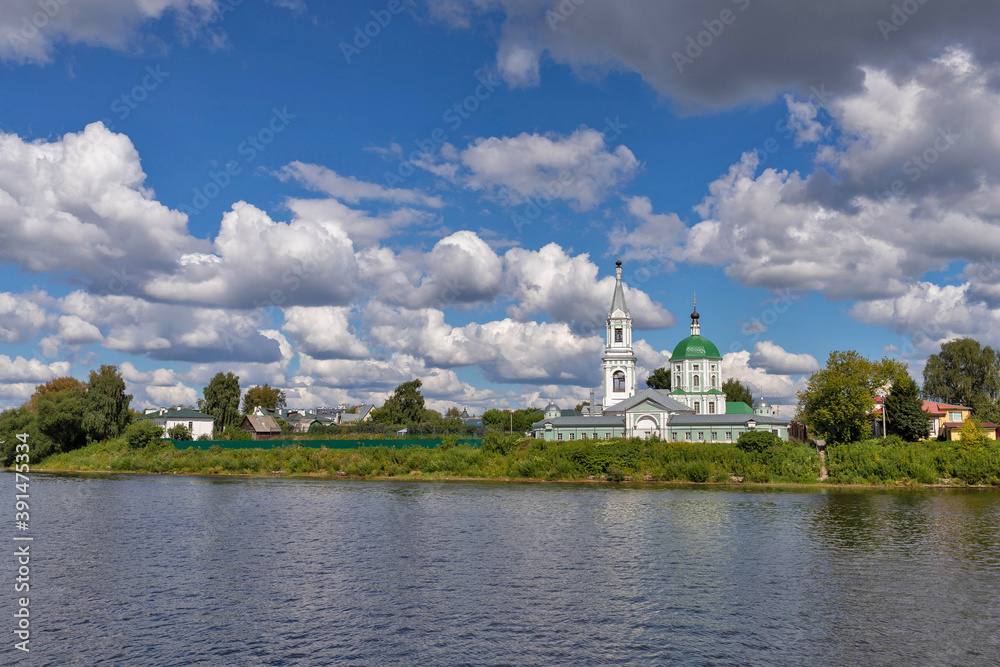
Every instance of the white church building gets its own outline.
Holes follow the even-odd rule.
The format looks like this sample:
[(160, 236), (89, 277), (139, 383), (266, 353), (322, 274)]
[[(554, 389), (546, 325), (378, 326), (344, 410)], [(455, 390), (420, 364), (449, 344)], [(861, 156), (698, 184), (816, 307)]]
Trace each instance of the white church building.
[(626, 302), (622, 279), (622, 264), (619, 259), (616, 263), (616, 281), (611, 306), (606, 321), (606, 346), (602, 361), (603, 401), (586, 409), (582, 415), (568, 415), (553, 404), (547, 406), (544, 419), (532, 425), (534, 437), (554, 441), (566, 441), (623, 437), (658, 438), (673, 441), (708, 442), (733, 442), (747, 430), (769, 430), (783, 439), (788, 440), (788, 420), (779, 419), (769, 403), (761, 398), (752, 409), (743, 402), (727, 402), (723, 390), (722, 358), (716, 346), (702, 335), (696, 304), (691, 316), (690, 336), (677, 343), (670, 358), (671, 390), (645, 389), (636, 391), (636, 358), (632, 345), (632, 319)]

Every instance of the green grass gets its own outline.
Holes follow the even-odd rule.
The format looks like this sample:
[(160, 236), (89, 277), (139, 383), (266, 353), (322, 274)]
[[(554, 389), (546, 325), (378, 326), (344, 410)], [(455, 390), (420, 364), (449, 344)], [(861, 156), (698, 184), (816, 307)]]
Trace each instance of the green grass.
[[(747, 483), (818, 484), (819, 460), (816, 450), (804, 444), (789, 443), (758, 453), (740, 451), (731, 443), (681, 443), (637, 440), (580, 441), (559, 443), (528, 439), (506, 443), (478, 448), (462, 445), (438, 448), (377, 446), (354, 449), (318, 449), (294, 446), (267, 450), (247, 449), (178, 450), (167, 442), (131, 451), (122, 439), (91, 444), (81, 449), (51, 456), (31, 467), (37, 470), (113, 471), (176, 474), (232, 474), (272, 476), (277, 470), (288, 475), (395, 477), (567, 480), (606, 479), (610, 481), (640, 481), (729, 483), (736, 477)], [(828, 448), (827, 465), (830, 484), (931, 484), (945, 478), (968, 484), (1000, 484), (1000, 443), (965, 451), (949, 442), (903, 443), (890, 439), (887, 444), (874, 440)]]

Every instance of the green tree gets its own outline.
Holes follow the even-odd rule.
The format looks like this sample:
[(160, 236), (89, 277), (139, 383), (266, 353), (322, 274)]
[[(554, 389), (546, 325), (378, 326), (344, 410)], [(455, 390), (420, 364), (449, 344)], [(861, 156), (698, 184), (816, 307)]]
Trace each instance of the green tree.
[(762, 431), (752, 430), (741, 433), (737, 440), (736, 447), (742, 451), (749, 452), (763, 452), (775, 446), (781, 446), (782, 442), (780, 437), (769, 431)]
[(591, 406), (589, 401), (583, 401), (580, 403), (576, 404), (575, 408), (574, 409), (578, 412), (582, 412), (583, 407)]
[(870, 436), (869, 416), (874, 406), (873, 396), (881, 387), (906, 375), (906, 368), (902, 363), (887, 359), (873, 362), (854, 351), (835, 351), (830, 353), (826, 367), (811, 376), (806, 388), (797, 393), (800, 405), (798, 419), (807, 424), (817, 436), (824, 437), (830, 444), (847, 443), (862, 440)]
[(461, 415), (461, 411), (455, 406), (448, 408), (445, 414), (445, 419), (460, 419)]
[(515, 433), (520, 432), (525, 432), (531, 429), (532, 424), (544, 418), (544, 411), (536, 408), (516, 409), (513, 416), (513, 429)]
[(151, 419), (141, 419), (133, 422), (127, 426), (124, 432), (124, 437), (128, 446), (132, 449), (139, 449), (161, 441), (163, 437), (163, 429)]
[(491, 429), (506, 430), (510, 427), (510, 413), (496, 409), (489, 409), (484, 412), (482, 418), (482, 423), (487, 427)]
[(753, 395), (750, 387), (735, 378), (730, 378), (723, 382), (721, 389), (726, 395), (726, 402), (745, 402), (748, 406), (753, 407)]
[(41, 447), (33, 447), (33, 461), (48, 454), (70, 451), (86, 445), (86, 436), (83, 426), (85, 394), (80, 388), (43, 395), (36, 402), (36, 421), (39, 432), (51, 441), (51, 451), (47, 451)]
[(916, 383), (910, 376), (906, 375), (893, 383), (890, 393), (885, 397), (886, 418), (887, 428), (890, 434), (897, 435), (906, 441), (911, 442), (927, 437), (929, 433), (929, 414), (923, 411), (920, 396), (920, 390)]
[(16, 436), (24, 433), (28, 434), (28, 451), (32, 461), (36, 460), (36, 445), (40, 437), (35, 420), (35, 413), (25, 405), (0, 412), (0, 458), (3, 466), (8, 466), (15, 462), (16, 446), (20, 442)]
[(89, 440), (97, 441), (115, 438), (123, 434), (132, 417), (130, 406), (132, 396), (125, 393), (126, 386), (116, 365), (101, 365), (100, 371), (91, 371), (85, 396), (83, 422), (83, 427)]
[(184, 424), (177, 424), (167, 430), (167, 436), (173, 440), (182, 441), (189, 441), (193, 440), (191, 430)]
[(965, 451), (979, 448), (991, 442), (979, 424), (974, 420), (970, 418), (965, 420), (959, 430), (960, 438), (960, 448)]
[(944, 343), (939, 353), (929, 356), (923, 372), (923, 396), (929, 400), (971, 407), (977, 418), (995, 422), (1000, 420), (1000, 355), (988, 346), (984, 347), (975, 339), (964, 338)]
[(646, 381), (647, 387), (654, 389), (666, 390), (670, 390), (672, 386), (671, 381), (671, 376), (668, 370), (664, 366), (656, 369), (647, 377)]
[(373, 411), (372, 420), (384, 424), (400, 425), (420, 422), (424, 414), (425, 405), (424, 398), (418, 389), (423, 385), (418, 378), (398, 385), (391, 396), (386, 400), (382, 407)]
[(238, 426), (242, 419), (240, 411), (240, 396), (239, 377), (230, 372), (226, 373), (218, 372), (203, 390), (204, 399), (198, 399), (198, 407), (200, 411), (215, 417), (214, 429), (220, 433), (230, 426)]
[(270, 387), (268, 384), (258, 386), (254, 386), (247, 390), (243, 400), (242, 414), (246, 415), (250, 413), (257, 407), (269, 409), (283, 408), (287, 406), (285, 392), (280, 389)]

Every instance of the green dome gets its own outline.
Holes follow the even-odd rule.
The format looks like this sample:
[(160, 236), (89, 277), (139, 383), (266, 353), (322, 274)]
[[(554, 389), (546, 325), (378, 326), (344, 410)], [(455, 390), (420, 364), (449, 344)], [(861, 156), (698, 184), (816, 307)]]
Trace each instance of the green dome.
[(721, 359), (718, 349), (710, 340), (699, 335), (692, 335), (679, 342), (675, 348), (671, 357), (671, 361), (686, 359), (691, 359), (708, 358)]

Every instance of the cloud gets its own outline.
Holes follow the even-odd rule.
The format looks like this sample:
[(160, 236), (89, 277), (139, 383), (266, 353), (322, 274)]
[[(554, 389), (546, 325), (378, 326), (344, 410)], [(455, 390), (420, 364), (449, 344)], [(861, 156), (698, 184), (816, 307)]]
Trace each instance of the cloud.
[(15, 294), (8, 292), (0, 292), (0, 342), (11, 344), (25, 342), (39, 331), (46, 323), (47, 317), (46, 308), (38, 302), (52, 301), (44, 292), (31, 292), (23, 294)]
[(754, 347), (754, 353), (750, 356), (749, 365), (754, 368), (759, 368), (772, 375), (795, 375), (815, 372), (820, 369), (820, 365), (812, 355), (790, 353), (771, 341), (758, 341)]
[(640, 165), (630, 150), (622, 145), (610, 150), (601, 131), (581, 127), (569, 136), (529, 134), (523, 133), (515, 137), (479, 138), (460, 153), (461, 162), (468, 171), (463, 177), (467, 188), (484, 191), (490, 196), (508, 205), (519, 205), (534, 199), (569, 201), (576, 210), (587, 210), (595, 206), (633, 177)]
[(664, 270), (673, 270), (674, 266), (672, 259), (680, 253), (680, 246), (687, 236), (687, 229), (684, 222), (675, 214), (653, 214), (651, 202), (648, 197), (634, 196), (625, 199), (627, 212), (632, 219), (640, 222), (637, 226), (630, 228), (622, 226), (609, 231), (608, 238), (611, 250), (622, 255), (627, 260), (637, 260), (642, 261), (647, 273), (657, 273)]
[(480, 24), (485, 13), (502, 12), (504, 19), (497, 45), (497, 65), (512, 87), (540, 83), (539, 63), (548, 60), (567, 65), (583, 79), (621, 70), (636, 72), (655, 90), (689, 108), (724, 107), (749, 102), (765, 102), (788, 90), (803, 96), (818, 87), (840, 92), (856, 90), (861, 81), (860, 67), (878, 64), (902, 75), (946, 44), (960, 42), (972, 49), (986, 62), (997, 63), (1000, 52), (992, 31), (997, 15), (996, 5), (986, 0), (958, 0), (948, 3), (920, 3), (914, 16), (904, 14), (901, 27), (892, 15), (897, 4), (890, 0), (834, 5), (818, 0), (803, 0), (790, 7), (785, 3), (685, 0), (666, 3), (652, 0), (623, 3), (561, 3), (550, 0), (430, 0), (431, 15), (459, 28)]
[[(514, 302), (506, 309), (509, 315), (517, 321), (526, 321), (541, 313), (547, 313), (552, 320), (569, 323), (575, 328), (603, 330), (613, 294), (615, 281), (613, 275), (597, 280), (598, 267), (585, 254), (570, 256), (559, 244), (551, 243), (537, 251), (515, 248), (508, 250), (504, 257), (507, 296)], [(676, 322), (673, 316), (659, 304), (653, 302), (647, 294), (637, 289), (626, 288), (626, 299), (637, 329), (655, 329), (673, 326)], [(632, 267), (624, 266), (625, 271), (630, 271)]]
[[(762, 393), (772, 404), (779, 400), (781, 404), (791, 406), (797, 404), (796, 393), (805, 387), (808, 377), (802, 377), (795, 381), (787, 374), (771, 373), (763, 368), (755, 367), (751, 362), (751, 352), (743, 350), (724, 354), (721, 369), (724, 379), (736, 379), (750, 386), (755, 399)], [(783, 411), (782, 416), (786, 416)]]
[(362, 359), (371, 356), (367, 346), (358, 339), (353, 328), (349, 322), (351, 308), (330, 306), (310, 307), (296, 306), (284, 309), (284, 323), (281, 329), (296, 341), (296, 350), (320, 359), (331, 358)]
[(282, 181), (295, 180), (306, 187), (322, 192), (342, 201), (355, 204), (363, 200), (372, 200), (387, 201), (392, 203), (440, 207), (444, 204), (440, 197), (427, 195), (415, 190), (388, 188), (378, 184), (359, 180), (354, 177), (344, 177), (323, 166), (294, 161), (279, 171), (277, 175)]
[(21, 356), (12, 358), (4, 354), (0, 354), (0, 382), (31, 383), (40, 384), (52, 379), (69, 374), (71, 367), (67, 361), (58, 361), (47, 364), (37, 359), (27, 359)]

